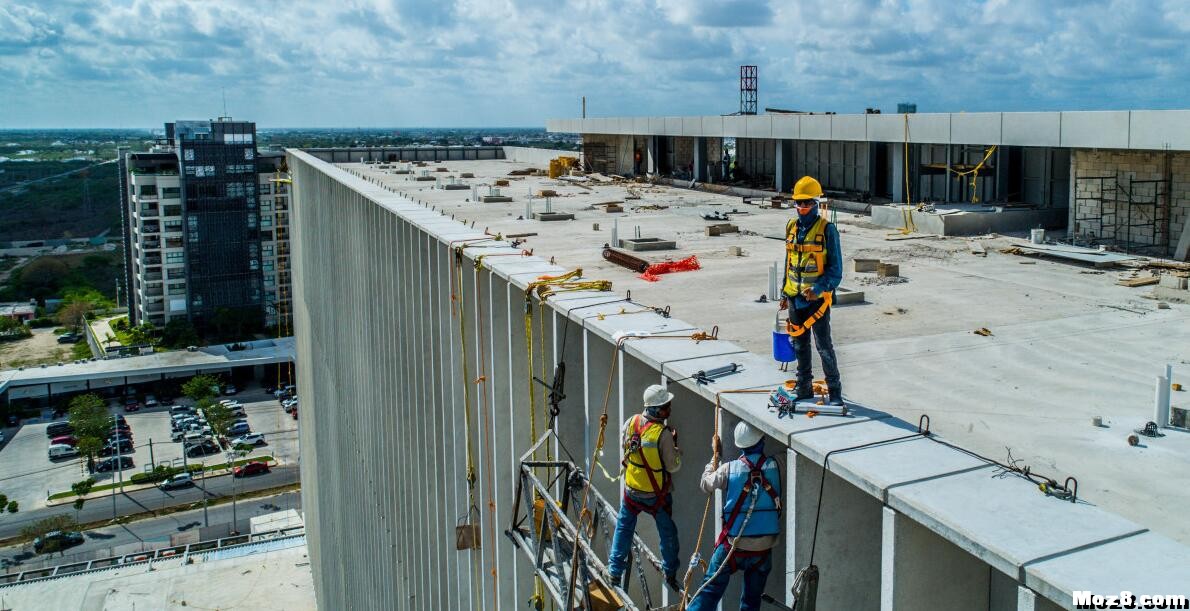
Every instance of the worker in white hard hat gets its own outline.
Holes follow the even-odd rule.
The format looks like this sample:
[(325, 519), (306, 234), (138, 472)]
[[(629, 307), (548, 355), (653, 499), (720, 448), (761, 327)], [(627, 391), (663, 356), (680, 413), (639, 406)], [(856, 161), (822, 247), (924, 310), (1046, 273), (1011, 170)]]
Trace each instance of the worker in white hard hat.
[(813, 398), (811, 335), (821, 361), (828, 390), (828, 404), (835, 406), (843, 406), (840, 375), (830, 331), (830, 304), (823, 299), (825, 294), (832, 293), (842, 281), (843, 265), (839, 233), (836, 226), (818, 213), (824, 195), (820, 182), (809, 176), (804, 176), (795, 184), (792, 196), (798, 215), (787, 221), (786, 228), (786, 270), (780, 309), (789, 309), (789, 321), (797, 325), (811, 324), (811, 329), (794, 338), (797, 366), (797, 400)]
[(660, 385), (652, 385), (645, 390), (643, 396), (644, 410), (624, 422), (622, 438), (623, 456), (622, 463), (625, 486), (616, 527), (611, 544), (608, 570), (613, 583), (621, 583), (627, 567), (627, 557), (635, 531), (638, 514), (644, 512), (654, 516), (659, 534), (663, 568), (667, 584), (676, 591), (680, 590), (676, 577), (679, 566), (679, 543), (677, 529), (672, 518), (672, 474), (678, 471), (681, 465), (681, 451), (677, 443), (677, 432), (665, 423), (670, 414), (673, 395)]
[[(686, 609), (690, 611), (706, 611), (715, 609), (723, 596), (733, 573), (741, 571), (745, 574), (740, 605), (742, 611), (759, 611), (766, 581), (772, 568), (771, 550), (779, 541), (781, 534), (781, 480), (777, 459), (764, 453), (764, 433), (746, 422), (741, 422), (734, 428), (734, 443), (742, 451), (738, 459), (718, 465), (714, 458), (705, 467), (699, 486), (705, 493), (712, 494), (716, 490), (723, 490), (722, 527), (704, 578)], [(719, 454), (719, 440), (716, 436), (711, 444), (715, 457)]]

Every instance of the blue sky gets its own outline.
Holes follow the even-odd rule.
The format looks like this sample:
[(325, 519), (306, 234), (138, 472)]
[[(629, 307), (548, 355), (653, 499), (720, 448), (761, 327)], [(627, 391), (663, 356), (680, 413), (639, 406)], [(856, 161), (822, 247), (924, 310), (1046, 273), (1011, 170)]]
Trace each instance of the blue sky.
[(209, 118), (221, 114), (224, 88), (229, 114), (263, 126), (540, 126), (546, 118), (579, 116), (581, 96), (587, 95), (589, 116), (720, 114), (738, 109), (738, 65), (759, 64), (761, 105), (815, 111), (859, 112), (871, 105), (891, 112), (899, 101), (916, 101), (920, 112), (1190, 108), (1190, 0), (1027, 1), (905, 0), (344, 0), (338, 1), (0, 0), (0, 128), (53, 127), (157, 127), (174, 118)]

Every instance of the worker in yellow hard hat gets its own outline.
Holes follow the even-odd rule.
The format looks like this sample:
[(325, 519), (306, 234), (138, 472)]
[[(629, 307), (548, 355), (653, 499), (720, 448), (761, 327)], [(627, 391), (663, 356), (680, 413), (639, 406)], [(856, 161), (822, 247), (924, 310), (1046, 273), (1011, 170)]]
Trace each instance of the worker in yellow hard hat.
[[(786, 223), (786, 272), (780, 308), (784, 310), (789, 308), (789, 320), (799, 326), (811, 319), (811, 330), (794, 338), (797, 366), (796, 400), (813, 398), (811, 334), (821, 360), (829, 392), (828, 404), (842, 406), (841, 381), (830, 331), (830, 307), (822, 301), (823, 294), (835, 291), (842, 279), (843, 264), (839, 233), (836, 227), (819, 214), (819, 206), (823, 197), (822, 187), (816, 179), (805, 175), (795, 184), (792, 196), (798, 215)], [(821, 316), (815, 319), (821, 310)]]

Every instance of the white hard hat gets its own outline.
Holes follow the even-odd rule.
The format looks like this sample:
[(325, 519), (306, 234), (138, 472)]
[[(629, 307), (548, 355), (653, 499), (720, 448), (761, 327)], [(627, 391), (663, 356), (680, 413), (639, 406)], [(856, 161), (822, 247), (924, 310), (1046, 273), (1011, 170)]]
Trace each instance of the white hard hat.
[(741, 449), (747, 448), (752, 446), (759, 442), (764, 436), (760, 430), (746, 422), (741, 421), (736, 426), (734, 430), (734, 441), (736, 446)]
[(672, 400), (674, 395), (666, 390), (664, 386), (655, 384), (648, 387), (643, 394), (643, 399), (644, 407), (657, 407), (668, 403)]

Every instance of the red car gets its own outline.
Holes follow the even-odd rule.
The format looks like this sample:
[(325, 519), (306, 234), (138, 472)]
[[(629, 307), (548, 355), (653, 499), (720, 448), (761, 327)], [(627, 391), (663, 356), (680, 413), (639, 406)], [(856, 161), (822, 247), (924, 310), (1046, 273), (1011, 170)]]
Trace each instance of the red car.
[(75, 436), (69, 435), (65, 435), (52, 438), (50, 441), (50, 445), (67, 445), (73, 447), (77, 446), (78, 440)]
[(269, 471), (269, 467), (267, 463), (258, 461), (252, 461), (234, 469), (233, 475), (238, 478), (261, 473), (266, 473)]
[(127, 412), (134, 412), (139, 411), (140, 407), (139, 403), (135, 400), (130, 400), (125, 403), (124, 410)]

